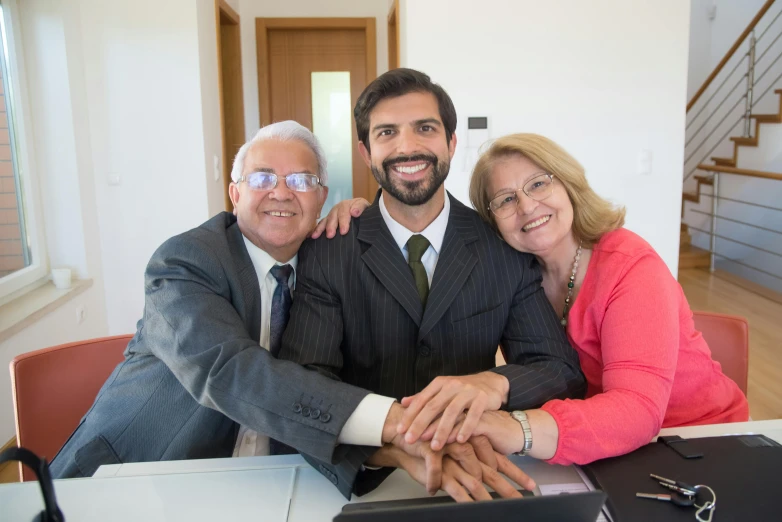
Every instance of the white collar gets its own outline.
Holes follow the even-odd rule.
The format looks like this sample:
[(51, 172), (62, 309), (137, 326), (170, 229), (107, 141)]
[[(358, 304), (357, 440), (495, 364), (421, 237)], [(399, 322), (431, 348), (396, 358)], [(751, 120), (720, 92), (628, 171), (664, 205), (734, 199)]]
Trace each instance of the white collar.
[[(434, 249), (435, 253), (439, 256), (448, 222), (450, 211), (450, 198), (446, 191), (444, 206), (440, 213), (420, 234), (426, 238)], [(404, 250), (410, 237), (415, 234), (392, 218), (387, 209), (384, 202), (384, 192), (382, 192), (379, 203), (380, 211), (385, 222), (400, 250)]]
[(273, 257), (253, 243), (243, 235), (243, 239), (252, 263), (261, 283), (262, 283), (273, 266), (278, 265), (290, 264), (294, 270), (294, 274), (297, 267), (298, 253), (286, 263), (281, 263), (275, 260)]

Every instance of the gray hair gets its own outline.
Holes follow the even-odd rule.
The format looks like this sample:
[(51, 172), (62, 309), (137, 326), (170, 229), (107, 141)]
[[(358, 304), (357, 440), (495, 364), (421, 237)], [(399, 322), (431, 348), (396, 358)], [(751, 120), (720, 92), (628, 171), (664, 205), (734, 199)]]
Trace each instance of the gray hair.
[(305, 143), (311, 150), (315, 156), (318, 164), (318, 174), (321, 184), (325, 186), (328, 180), (327, 163), (324, 152), (315, 135), (308, 129), (297, 122), (290, 120), (270, 124), (261, 128), (254, 136), (239, 149), (234, 160), (231, 173), (231, 180), (237, 184), (241, 177), (247, 152), (253, 144), (264, 140), (293, 141), (300, 141)]

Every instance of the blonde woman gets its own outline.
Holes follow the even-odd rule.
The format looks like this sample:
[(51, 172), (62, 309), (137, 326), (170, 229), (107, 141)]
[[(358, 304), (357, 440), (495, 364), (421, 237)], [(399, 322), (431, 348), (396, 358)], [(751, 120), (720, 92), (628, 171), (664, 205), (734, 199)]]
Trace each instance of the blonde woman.
[[(492, 225), (510, 246), (520, 251), (533, 253), (541, 265), (544, 291), (578, 353), (588, 386), (585, 400), (551, 400), (538, 409), (518, 412), (485, 411), (477, 423), (461, 423), (449, 434), (439, 433), (437, 420), (426, 417), (425, 404), (437, 394), (428, 388), (404, 401), (410, 421), (403, 426), (408, 440), (431, 439), (436, 450), (448, 439), (463, 440), (473, 434), (487, 435), (497, 450), (506, 453), (520, 452), (558, 464), (584, 463), (629, 452), (649, 442), (664, 427), (746, 421), (749, 415), (747, 400), (736, 384), (723, 374), (700, 333), (694, 328), (692, 313), (681, 288), (655, 250), (639, 236), (623, 227), (625, 211), (600, 198), (588, 185), (582, 165), (550, 139), (534, 134), (514, 134), (496, 140), (476, 163), (470, 186), (470, 200), (483, 219)], [(338, 222), (344, 230), (349, 225), (349, 213), (361, 213), (365, 202), (353, 200), (340, 205), (321, 226), (332, 236)]]

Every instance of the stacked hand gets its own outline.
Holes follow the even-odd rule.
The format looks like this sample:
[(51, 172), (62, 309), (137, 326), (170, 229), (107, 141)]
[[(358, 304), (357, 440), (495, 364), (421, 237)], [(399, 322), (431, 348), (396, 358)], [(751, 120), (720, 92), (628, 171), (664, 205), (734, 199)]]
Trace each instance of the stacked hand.
[(404, 469), (417, 481), (426, 487), (428, 492), (433, 495), (440, 488), (458, 501), (487, 500), (491, 498), (485, 486), (489, 486), (504, 498), (517, 498), (521, 495), (508, 479), (513, 481), (525, 489), (534, 489), (535, 482), (503, 455), (495, 452), (486, 437), (474, 437), (467, 443), (455, 443), (447, 444), (439, 451), (432, 450), (429, 444), (422, 442), (410, 444), (405, 441), (403, 436), (398, 435), (388, 444), (382, 448), (368, 461), (369, 465), (398, 467)]
[(474, 433), (486, 409), (495, 410), (501, 406), (507, 395), (508, 383), (506, 378), (492, 372), (484, 372), (479, 374), (459, 377), (438, 377), (417, 395), (402, 399), (403, 410), (395, 404), (385, 424), (391, 428), (384, 430), (384, 440), (390, 442), (374, 456), (370, 464), (403, 468), (416, 480), (425, 486), (431, 495), (441, 488), (458, 501), (481, 500), (490, 498), (485, 486), (489, 486), (506, 499), (520, 496), (516, 489), (501, 473), (525, 489), (534, 489), (535, 482), (511, 462), (502, 451), (497, 452), (492, 444), (497, 441)]
[[(441, 449), (451, 434), (458, 421), (459, 430), (455, 439), (461, 442), (467, 441), (473, 433), (484, 411), (489, 410), (498, 410), (506, 400), (509, 384), (505, 377), (492, 372), (483, 372), (478, 374), (456, 377), (437, 377), (423, 390), (415, 396), (403, 398), (402, 404), (406, 409), (397, 428), (398, 433), (404, 433), (407, 443), (416, 442), (424, 432), (433, 429), (431, 447), (435, 450)], [(466, 417), (462, 418), (462, 412), (467, 411)]]

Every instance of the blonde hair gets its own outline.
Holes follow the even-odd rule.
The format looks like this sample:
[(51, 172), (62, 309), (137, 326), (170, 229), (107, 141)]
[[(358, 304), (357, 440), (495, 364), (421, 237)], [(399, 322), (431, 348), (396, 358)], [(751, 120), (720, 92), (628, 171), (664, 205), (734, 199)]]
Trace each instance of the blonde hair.
[(575, 239), (583, 242), (585, 247), (591, 247), (606, 233), (622, 227), (624, 223), (625, 211), (624, 207), (618, 207), (597, 195), (588, 184), (584, 169), (580, 163), (552, 140), (536, 134), (520, 133), (505, 136), (494, 141), (478, 160), (472, 174), (469, 193), (471, 202), (482, 219), (499, 232), (494, 215), (489, 209), (490, 196), (487, 194), (488, 182), (492, 169), (497, 162), (515, 156), (523, 156), (560, 181), (564, 187), (573, 207), (573, 223), (572, 228)]

